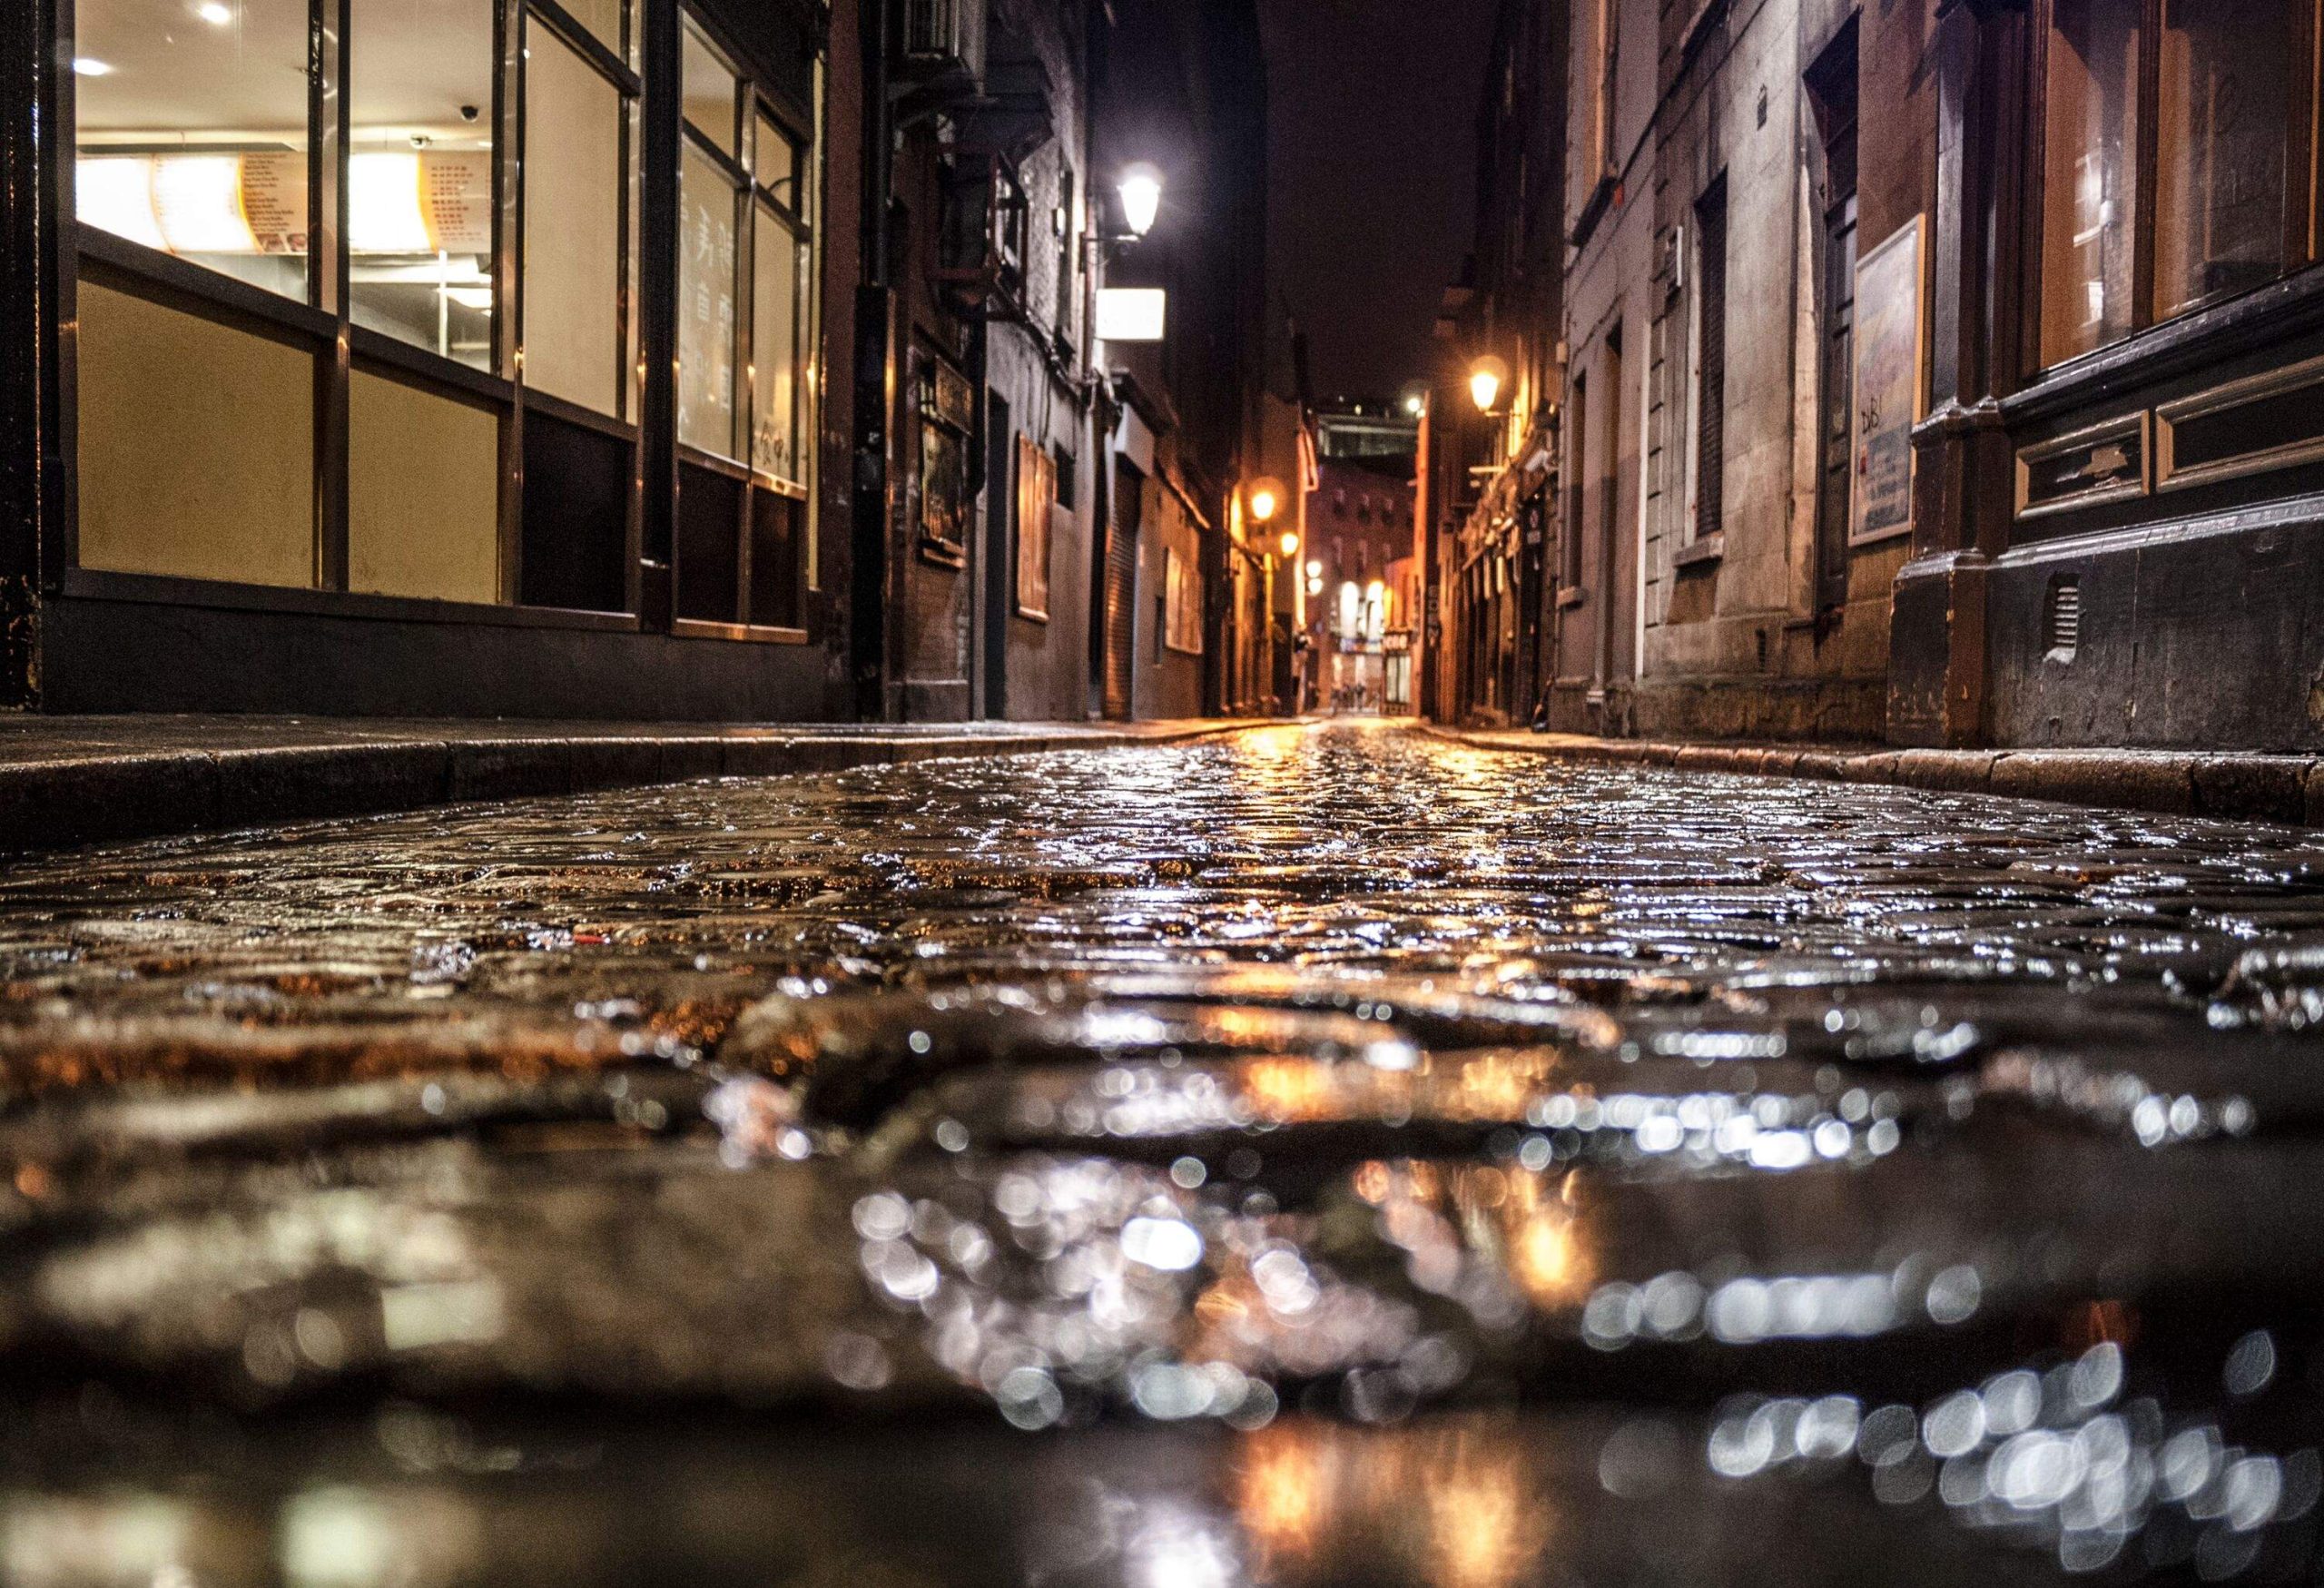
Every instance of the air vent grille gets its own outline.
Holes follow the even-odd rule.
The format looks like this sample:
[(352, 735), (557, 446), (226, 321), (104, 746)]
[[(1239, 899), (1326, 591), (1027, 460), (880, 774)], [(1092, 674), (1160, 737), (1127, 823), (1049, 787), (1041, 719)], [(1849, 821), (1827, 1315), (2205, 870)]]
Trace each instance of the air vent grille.
[(2072, 662), (2078, 647), (2082, 621), (2082, 603), (2078, 577), (2069, 576), (2053, 578), (2047, 592), (2045, 628), (2048, 641), (2048, 659), (2063, 662)]

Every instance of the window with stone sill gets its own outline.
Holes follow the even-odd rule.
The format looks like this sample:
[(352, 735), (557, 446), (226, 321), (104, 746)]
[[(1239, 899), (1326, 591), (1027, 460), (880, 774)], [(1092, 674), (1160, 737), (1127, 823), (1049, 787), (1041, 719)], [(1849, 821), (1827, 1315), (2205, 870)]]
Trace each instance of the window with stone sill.
[(2133, 331), (2277, 278), (2315, 258), (2318, 0), (2045, 0), (2036, 37), (2041, 54), (2037, 226), (2040, 265), (2038, 361), (2045, 367), (2120, 340)]

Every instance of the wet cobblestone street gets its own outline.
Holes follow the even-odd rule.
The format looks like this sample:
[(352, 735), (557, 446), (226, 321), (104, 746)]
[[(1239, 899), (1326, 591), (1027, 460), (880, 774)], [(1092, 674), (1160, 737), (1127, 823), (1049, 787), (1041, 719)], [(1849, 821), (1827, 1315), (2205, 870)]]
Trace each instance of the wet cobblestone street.
[(2317, 1580), (2324, 1457), (2324, 838), (2288, 830), (1872, 787), (1570, 764), (1360, 725), (1262, 727), (1187, 745), (982, 759), (525, 802), (27, 856), (0, 868), (0, 1058), (8, 1088), (0, 1212), (0, 1578), (22, 1583), (851, 1583), (1595, 1584)]

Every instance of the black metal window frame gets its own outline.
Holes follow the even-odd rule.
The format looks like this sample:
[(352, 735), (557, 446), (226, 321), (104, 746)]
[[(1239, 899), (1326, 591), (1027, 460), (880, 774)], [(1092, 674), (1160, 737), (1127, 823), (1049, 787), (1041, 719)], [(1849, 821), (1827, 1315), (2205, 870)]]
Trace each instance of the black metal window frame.
[[(817, 532), (815, 455), (820, 415), (807, 366), (821, 306), (812, 281), (822, 159), (817, 107), (802, 110), (757, 77), (745, 53), (700, 5), (682, 3), (679, 26), (694, 34), (735, 81), (732, 152), (684, 113), (684, 84), (674, 85), (680, 98), (681, 172), (686, 153), (705, 158), (733, 189), (735, 234), (734, 351), (738, 374), (754, 343), (756, 219), (762, 207), (802, 251), (801, 274), (793, 293), (796, 314), (793, 409), (801, 454), (794, 479), (756, 467), (749, 457), (753, 382), (738, 380), (745, 397), (736, 457), (676, 440), (681, 485), (685, 468), (722, 476), (739, 487), (735, 577), (740, 603), (734, 622), (674, 616), (671, 631), (683, 636), (807, 644), (804, 612), (814, 561), (811, 546)], [(763, 492), (796, 503), (801, 530), (795, 550), (795, 621), (766, 622), (752, 607), (753, 494)], [(773, 123), (793, 149), (793, 192), (787, 200), (763, 181), (758, 167), (757, 144), (762, 120)]]

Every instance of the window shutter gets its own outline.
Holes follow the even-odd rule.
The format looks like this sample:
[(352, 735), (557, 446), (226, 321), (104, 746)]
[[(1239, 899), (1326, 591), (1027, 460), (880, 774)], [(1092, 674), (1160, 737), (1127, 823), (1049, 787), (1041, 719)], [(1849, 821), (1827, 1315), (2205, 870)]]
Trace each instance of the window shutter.
[(1723, 176), (1699, 202), (1699, 389), (1698, 399), (1697, 471), (1695, 534), (1698, 538), (1719, 532), (1723, 522), (1727, 248), (1727, 202)]

